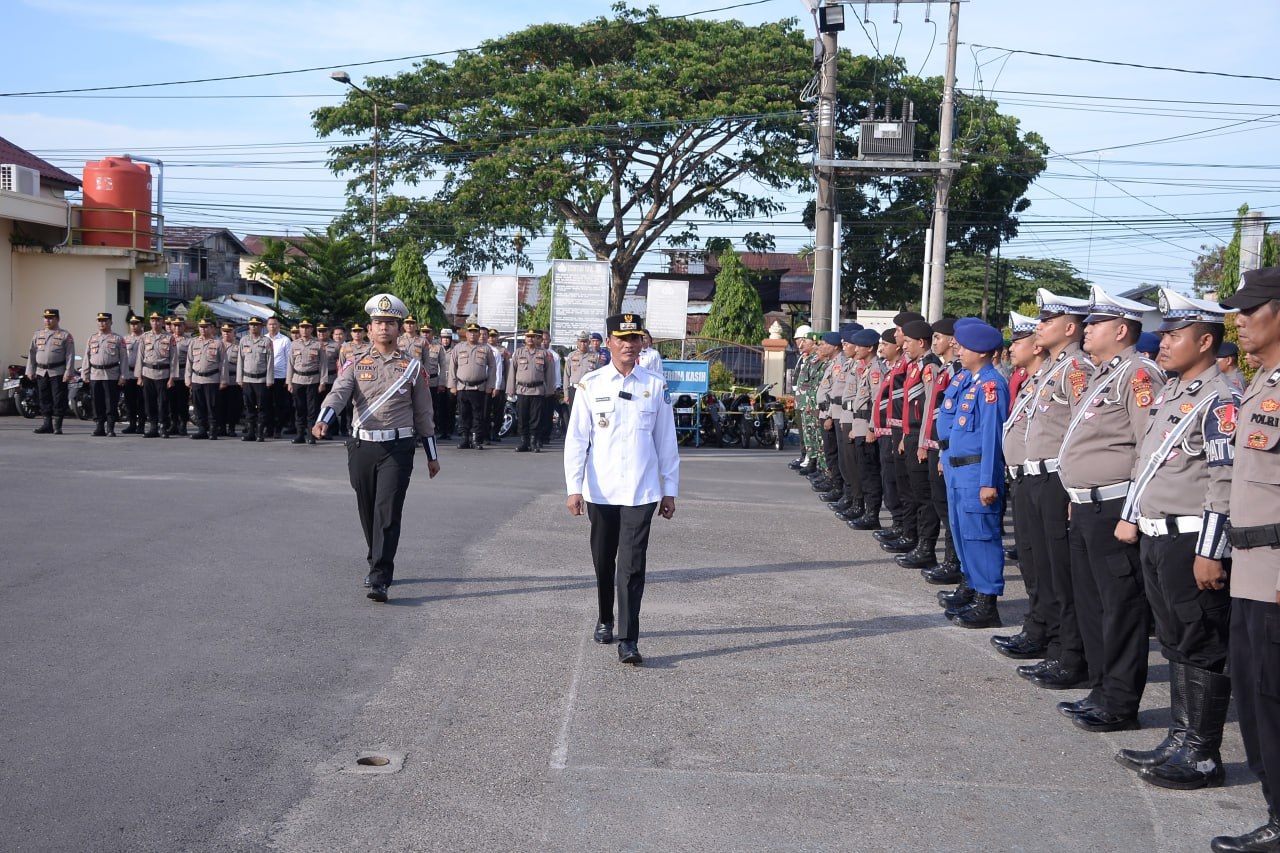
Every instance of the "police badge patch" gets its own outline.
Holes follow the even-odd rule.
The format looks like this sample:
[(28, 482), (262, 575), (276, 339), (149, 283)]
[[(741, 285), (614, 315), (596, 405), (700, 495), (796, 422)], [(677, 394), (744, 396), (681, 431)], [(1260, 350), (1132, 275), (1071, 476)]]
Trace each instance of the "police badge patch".
[(1142, 368), (1138, 368), (1130, 382), (1135, 395), (1135, 402), (1139, 408), (1145, 408), (1151, 406), (1153, 402), (1152, 382), (1148, 373)]

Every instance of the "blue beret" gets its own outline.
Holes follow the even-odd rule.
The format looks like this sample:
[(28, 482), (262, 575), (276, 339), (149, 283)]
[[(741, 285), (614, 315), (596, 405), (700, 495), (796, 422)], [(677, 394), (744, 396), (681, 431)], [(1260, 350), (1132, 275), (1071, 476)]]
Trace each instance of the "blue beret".
[(853, 321), (840, 324), (839, 330), (842, 334), (846, 332), (856, 332), (865, 328), (862, 324)]
[(841, 335), (837, 332), (825, 332), (821, 338), (822, 342), (829, 345), (838, 346), (841, 344)]
[(842, 327), (840, 332), (839, 332), (842, 343), (853, 343), (853, 336), (857, 334), (859, 330)]
[(987, 324), (975, 319), (971, 322), (962, 322), (958, 321), (955, 330), (955, 338), (960, 345), (969, 350), (976, 352), (991, 352), (1002, 348), (1003, 339), (999, 331)]
[(864, 329), (854, 333), (852, 337), (852, 344), (865, 347), (874, 347), (880, 342), (880, 336), (874, 329)]
[(959, 328), (960, 326), (975, 323), (981, 323), (982, 321), (976, 317), (969, 316), (956, 319), (954, 322), (954, 327)]
[(1224, 341), (1220, 346), (1216, 354), (1218, 358), (1237, 358), (1239, 353), (1238, 347), (1236, 343), (1229, 341)]
[(1136, 343), (1136, 350), (1143, 354), (1151, 356), (1158, 352), (1160, 345), (1160, 339), (1154, 332), (1142, 332)]

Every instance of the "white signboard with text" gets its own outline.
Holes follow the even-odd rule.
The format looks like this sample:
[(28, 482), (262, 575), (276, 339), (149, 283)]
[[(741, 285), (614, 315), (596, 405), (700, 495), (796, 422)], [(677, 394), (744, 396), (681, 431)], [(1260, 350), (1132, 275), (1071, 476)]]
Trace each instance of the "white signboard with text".
[(656, 339), (671, 339), (682, 340), (686, 337), (687, 323), (689, 281), (660, 280), (649, 278), (645, 322), (651, 336)]
[(476, 313), (478, 325), (506, 333), (517, 331), (519, 301), (518, 296), (519, 281), (517, 275), (477, 275)]
[(610, 284), (613, 277), (608, 262), (569, 260), (553, 260), (552, 265), (551, 337), (553, 345), (573, 347), (580, 331), (604, 333), (604, 321), (608, 314)]

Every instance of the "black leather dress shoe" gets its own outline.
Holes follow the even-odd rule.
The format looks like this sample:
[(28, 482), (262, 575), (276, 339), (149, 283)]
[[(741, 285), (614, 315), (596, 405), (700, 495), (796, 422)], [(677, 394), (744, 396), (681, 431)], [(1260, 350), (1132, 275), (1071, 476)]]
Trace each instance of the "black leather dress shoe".
[(387, 587), (382, 584), (371, 584), (366, 595), (368, 598), (376, 602), (386, 602), (388, 597), (387, 592)]
[(638, 650), (636, 642), (632, 641), (623, 641), (618, 644), (618, 656), (621, 663), (637, 665), (642, 663), (643, 659)]
[(949, 585), (958, 584), (963, 578), (963, 574), (958, 566), (944, 563), (930, 568), (921, 570), (921, 575), (926, 582), (932, 585)]
[(1050, 668), (1057, 666), (1057, 661), (1052, 659), (1046, 659), (1034, 664), (1027, 664), (1016, 667), (1016, 673), (1021, 677), (1028, 680), (1032, 680), (1036, 677)]
[(371, 585), (371, 575), (367, 573), (364, 579), (363, 584), (364, 588), (369, 588)]
[(1090, 732), (1102, 733), (1134, 730), (1140, 728), (1136, 715), (1115, 715), (1101, 708), (1095, 708), (1070, 717), (1074, 726)]
[(594, 641), (601, 644), (607, 644), (613, 642), (613, 627), (612, 623), (604, 622), (598, 622), (595, 628), (593, 636)]
[(998, 652), (1012, 659), (1038, 659), (1043, 657), (1047, 645), (1029, 638), (1024, 631), (1010, 637), (993, 637), (991, 642)]
[(905, 554), (915, 549), (918, 543), (916, 539), (909, 539), (905, 537), (887, 541), (881, 540), (880, 547), (885, 551), (891, 553)]
[(1082, 699), (1073, 702), (1065, 701), (1056, 703), (1057, 710), (1064, 716), (1071, 718), (1083, 713), (1091, 712), (1097, 710), (1101, 710), (1091, 696), (1087, 696)]
[(1273, 816), (1268, 823), (1240, 836), (1219, 836), (1212, 839), (1210, 849), (1216, 853), (1269, 853), (1280, 851), (1280, 816)]
[[(1082, 670), (1070, 670), (1056, 663), (1051, 667), (1047, 668), (1031, 679), (1033, 683), (1042, 688), (1060, 690), (1071, 689), (1083, 686), (1088, 682), (1087, 673)], [(1115, 732), (1121, 729), (1110, 729)]]

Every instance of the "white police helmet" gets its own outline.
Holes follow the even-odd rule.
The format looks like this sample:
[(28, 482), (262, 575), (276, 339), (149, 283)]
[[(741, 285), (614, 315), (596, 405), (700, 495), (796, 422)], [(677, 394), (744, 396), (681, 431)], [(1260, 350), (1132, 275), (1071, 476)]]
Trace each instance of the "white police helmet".
[(371, 320), (394, 320), (403, 321), (408, 315), (408, 310), (405, 304), (393, 294), (383, 293), (372, 297), (366, 302), (365, 309)]

